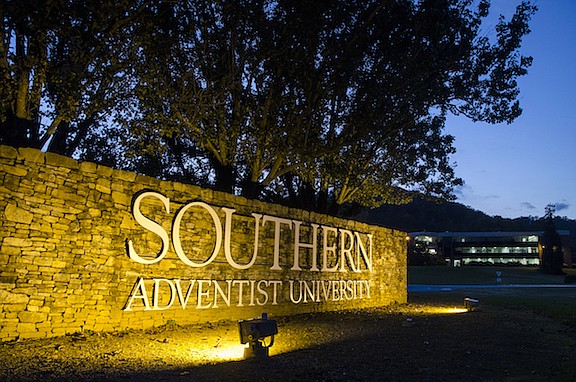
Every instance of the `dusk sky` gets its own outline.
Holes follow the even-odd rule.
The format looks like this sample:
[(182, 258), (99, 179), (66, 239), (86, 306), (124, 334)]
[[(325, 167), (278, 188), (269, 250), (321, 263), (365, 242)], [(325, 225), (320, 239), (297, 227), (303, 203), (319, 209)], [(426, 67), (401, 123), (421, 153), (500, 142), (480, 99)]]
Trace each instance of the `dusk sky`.
[[(464, 179), (465, 185), (456, 190), (457, 201), (463, 204), (492, 216), (497, 215), (508, 218), (524, 216), (543, 216), (546, 205), (556, 204), (556, 215), (576, 219), (576, 32), (576, 0), (541, 0), (536, 3), (539, 10), (530, 23), (532, 32), (524, 39), (521, 54), (535, 58), (528, 74), (520, 79), (522, 115), (513, 124), (491, 125), (474, 123), (463, 118), (450, 118), (447, 124), (447, 132), (455, 136), (456, 154), (452, 157), (456, 164), (456, 175)], [(494, 0), (492, 6), (493, 12), (509, 15), (519, 0)], [(495, 33), (492, 25), (490, 34)]]

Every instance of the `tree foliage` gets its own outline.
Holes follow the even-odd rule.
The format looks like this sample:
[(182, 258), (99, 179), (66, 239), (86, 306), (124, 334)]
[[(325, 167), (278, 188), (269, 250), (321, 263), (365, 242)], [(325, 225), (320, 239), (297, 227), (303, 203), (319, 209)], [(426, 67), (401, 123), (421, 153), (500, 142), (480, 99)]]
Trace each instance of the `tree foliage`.
[(542, 272), (551, 274), (562, 275), (563, 274), (563, 262), (564, 260), (562, 242), (560, 236), (557, 232), (554, 221), (555, 205), (548, 205), (546, 209), (544, 230), (541, 242), (542, 251), (542, 255), (540, 267)]
[(122, 78), (130, 68), (131, 25), (143, 9), (144, 3), (140, 1), (113, 1), (91, 2), (63, 0), (42, 1), (3, 0), (0, 9), (0, 19), (2, 34), (0, 49), (0, 143), (16, 146), (43, 148), (71, 156), (74, 151), (87, 136), (99, 128), (99, 123), (110, 113), (122, 97)]
[[(492, 37), (482, 30), (482, 22), (488, 15), (489, 1), (453, 0), (335, 0), (175, 1), (114, 2), (119, 6), (102, 8), (71, 0), (42, 3), (34, 11), (18, 2), (5, 1), (2, 15), (4, 35), (2, 76), (11, 80), (2, 89), (3, 144), (42, 146), (48, 136), (61, 131), (66, 145), (51, 144), (53, 151), (75, 150), (82, 158), (99, 161), (169, 179), (187, 181), (251, 197), (284, 202), (301, 207), (335, 212), (347, 203), (368, 206), (402, 202), (410, 198), (409, 189), (449, 198), (453, 187), (459, 183), (449, 159), (454, 150), (452, 137), (442, 132), (447, 113), (463, 114), (476, 121), (511, 123), (519, 114), (517, 78), (525, 74), (532, 61), (518, 52), (535, 7), (523, 1), (510, 20), (500, 17)], [(44, 52), (31, 67), (18, 57), (35, 58), (34, 48)], [(18, 99), (25, 94), (28, 113), (20, 113)], [(18, 45), (20, 35), (29, 46), (24, 55)], [(22, 74), (33, 81), (24, 87), (18, 80)], [(60, 4), (57, 12), (46, 4)], [(42, 120), (52, 120), (43, 128)]]

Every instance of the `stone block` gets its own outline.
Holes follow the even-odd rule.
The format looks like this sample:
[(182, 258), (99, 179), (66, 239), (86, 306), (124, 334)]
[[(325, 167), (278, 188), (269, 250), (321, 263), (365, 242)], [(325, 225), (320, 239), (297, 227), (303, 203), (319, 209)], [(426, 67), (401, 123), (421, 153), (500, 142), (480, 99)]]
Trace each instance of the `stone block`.
[(10, 146), (2, 145), (0, 145), (0, 158), (16, 159), (18, 154), (18, 151), (14, 148)]
[(122, 205), (129, 206), (131, 205), (132, 197), (131, 195), (127, 195), (127, 194), (116, 191), (112, 191), (112, 200), (117, 203)]
[(111, 194), (111, 192), (112, 192), (110, 187), (100, 184), (96, 184), (96, 190), (104, 194)]
[(56, 274), (54, 274), (53, 279), (54, 282), (58, 282), (67, 283), (70, 281), (70, 275), (66, 274), (58, 273)]
[(69, 225), (58, 223), (53, 223), (52, 225), (52, 229), (60, 232), (64, 232), (68, 231)]
[(91, 173), (96, 173), (98, 164), (91, 162), (81, 162), (79, 165), (79, 167), (82, 172)]
[(64, 156), (54, 153), (48, 152), (45, 154), (46, 158), (46, 164), (58, 167), (63, 167), (67, 169), (78, 169), (79, 165), (77, 161), (69, 157)]
[(89, 207), (88, 212), (91, 217), (100, 217), (101, 215), (101, 211), (98, 209), (94, 208), (90, 208)]
[(6, 246), (24, 248), (32, 246), (32, 241), (30, 238), (12, 237), (5, 237), (2, 242), (2, 249)]
[(69, 265), (69, 262), (61, 260), (54, 260), (52, 263), (52, 267), (60, 269), (62, 269)]
[[(81, 203), (85, 203), (85, 198), (81, 196), (74, 193), (68, 192), (63, 191), (59, 189), (54, 189), (51, 196), (55, 198), (63, 200), (65, 203), (70, 202)], [(67, 213), (67, 210), (63, 210), (66, 211)]]
[(19, 156), (18, 154), (19, 159), (22, 159), (28, 162), (43, 164), (45, 163), (45, 153), (44, 153), (37, 149), (31, 148), (19, 148), (18, 151)]
[(48, 333), (40, 331), (36, 331), (32, 332), (27, 332), (21, 333), (20, 338), (25, 339), (35, 339), (46, 338), (48, 335)]
[(42, 257), (35, 257), (33, 260), (33, 264), (44, 267), (51, 267), (53, 262), (53, 260), (52, 258)]
[(28, 173), (28, 172), (25, 168), (0, 164), (0, 171), (4, 172), (4, 173), (13, 175), (17, 177), (25, 177)]
[(0, 301), (4, 304), (17, 305), (22, 306), (26, 306), (31, 298), (28, 295), (20, 293), (15, 293), (8, 291), (4, 290), (0, 290)]
[(96, 170), (97, 175), (99, 175), (105, 177), (111, 177), (113, 172), (113, 169), (109, 167), (101, 165), (97, 165), (97, 172)]
[(133, 182), (136, 178), (136, 173), (119, 170), (113, 170), (112, 178), (117, 179), (129, 182)]
[(1, 246), (0, 249), (1, 253), (0, 258), (0, 264), (7, 264), (9, 259), (20, 255), (22, 251), (19, 247), (9, 246)]

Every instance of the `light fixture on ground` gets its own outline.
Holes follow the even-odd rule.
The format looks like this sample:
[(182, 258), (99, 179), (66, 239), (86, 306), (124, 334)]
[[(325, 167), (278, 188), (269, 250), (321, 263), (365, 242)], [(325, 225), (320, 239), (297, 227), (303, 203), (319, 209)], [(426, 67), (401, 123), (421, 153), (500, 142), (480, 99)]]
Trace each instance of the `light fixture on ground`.
[(467, 297), (465, 297), (464, 300), (464, 308), (469, 311), (473, 311), (477, 309), (479, 305), (479, 300), (475, 298)]
[[(240, 342), (244, 344), (248, 343), (248, 347), (244, 348), (244, 358), (266, 359), (269, 355), (269, 349), (274, 343), (274, 335), (278, 333), (277, 321), (268, 319), (267, 313), (263, 313), (261, 318), (256, 318), (238, 321), (238, 325), (240, 336)], [(268, 337), (270, 342), (266, 345), (265, 342)]]

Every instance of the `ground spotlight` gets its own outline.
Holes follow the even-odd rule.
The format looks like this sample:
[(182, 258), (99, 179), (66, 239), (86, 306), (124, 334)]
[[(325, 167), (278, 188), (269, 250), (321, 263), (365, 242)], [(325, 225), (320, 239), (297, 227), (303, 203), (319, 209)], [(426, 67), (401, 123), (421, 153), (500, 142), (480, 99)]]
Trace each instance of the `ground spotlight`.
[(473, 311), (477, 309), (479, 305), (479, 300), (474, 298), (469, 297), (465, 297), (464, 300), (464, 308), (468, 311)]
[[(274, 344), (274, 335), (278, 333), (277, 321), (268, 319), (267, 313), (263, 313), (261, 318), (256, 318), (238, 321), (238, 325), (240, 336), (240, 342), (244, 344), (248, 343), (248, 347), (244, 349), (244, 359), (252, 358), (261, 359), (266, 359), (269, 355), (269, 348)], [(270, 341), (266, 346), (265, 341), (270, 336)]]

